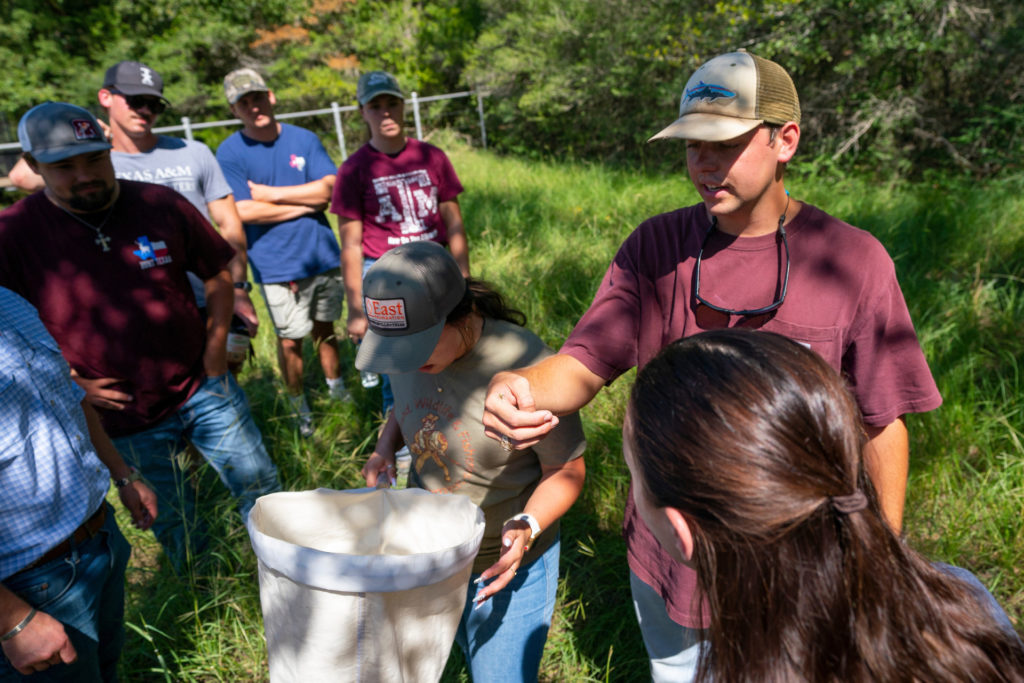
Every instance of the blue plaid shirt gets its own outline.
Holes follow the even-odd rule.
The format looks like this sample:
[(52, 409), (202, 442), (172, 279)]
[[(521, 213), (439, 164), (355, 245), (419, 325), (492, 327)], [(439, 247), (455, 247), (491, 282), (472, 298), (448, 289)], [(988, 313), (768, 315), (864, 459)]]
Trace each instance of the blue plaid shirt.
[(17, 294), (0, 286), (0, 581), (25, 568), (67, 537), (100, 506), (109, 486), (109, 472), (94, 451), (80, 404), (85, 392), (70, 379), (70, 371), (56, 343), (42, 324), (35, 309)]

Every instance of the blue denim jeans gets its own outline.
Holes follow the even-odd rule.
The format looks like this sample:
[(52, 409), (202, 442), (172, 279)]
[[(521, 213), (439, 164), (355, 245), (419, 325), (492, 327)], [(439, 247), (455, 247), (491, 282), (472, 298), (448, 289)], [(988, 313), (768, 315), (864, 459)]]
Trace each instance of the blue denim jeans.
[(36, 608), (61, 622), (77, 653), (77, 660), (71, 664), (60, 664), (27, 677), (18, 673), (4, 656), (0, 655), (0, 680), (4, 683), (23, 680), (32, 682), (63, 681), (77, 683), (109, 682), (117, 680), (117, 663), (124, 641), (123, 617), (124, 597), (124, 576), (131, 548), (116, 525), (113, 509), (108, 508), (106, 521), (97, 535), (72, 549), (65, 555), (33, 569), (21, 572), (3, 581), (4, 586)]
[(189, 442), (204, 456), (236, 499), (243, 521), (259, 496), (280, 490), (277, 470), (266, 450), (260, 433), (251, 415), (246, 397), (232, 375), (228, 374), (217, 377), (207, 377), (192, 397), (172, 415), (146, 431), (114, 439), (114, 444), (124, 457), (142, 473), (157, 495), (159, 508), (153, 530), (175, 568), (181, 570), (190, 553), (199, 553), (206, 546), (205, 526), (196, 514), (195, 493), (188, 480), (188, 472), (181, 469), (177, 457)]
[(515, 577), (505, 588), (482, 603), (479, 609), (474, 609), (473, 599), (478, 589), (473, 583), (481, 574), (473, 574), (468, 588), (466, 605), (456, 635), (456, 641), (463, 651), (471, 679), (478, 683), (513, 683), (537, 681), (540, 662), (554, 610), (557, 588), (560, 547), (559, 538), (543, 554), (528, 565), (519, 569)]
[[(386, 374), (380, 374), (381, 379), (380, 386), (382, 397), (382, 410), (381, 415), (386, 416), (388, 411), (394, 404), (394, 397), (392, 387), (389, 378)], [(369, 268), (378, 260), (373, 258), (364, 258), (362, 274), (364, 278)]]
[(636, 613), (644, 643), (650, 658), (651, 678), (654, 683), (684, 683), (694, 680), (703, 644), (703, 631), (678, 624), (668, 615), (665, 603), (660, 594), (630, 571), (630, 586)]

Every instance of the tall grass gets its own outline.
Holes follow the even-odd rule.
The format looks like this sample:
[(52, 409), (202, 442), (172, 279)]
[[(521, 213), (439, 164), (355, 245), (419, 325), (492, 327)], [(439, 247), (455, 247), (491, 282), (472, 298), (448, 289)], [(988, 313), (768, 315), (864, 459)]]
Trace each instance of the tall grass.
[[(826, 165), (807, 164), (790, 169), (790, 192), (878, 235), (892, 255), (925, 351), (946, 402), (929, 415), (909, 417), (913, 459), (904, 529), (911, 543), (931, 557), (970, 568), (992, 589), (1020, 631), (1024, 624), (1024, 458), (1021, 340), (1024, 316), (1024, 231), (1017, 217), (1024, 215), (1024, 178), (1009, 178), (979, 187), (967, 179), (944, 178), (913, 185), (872, 183), (840, 173)], [(644, 218), (697, 200), (684, 175), (656, 177), (594, 165), (525, 162), (499, 158), (446, 139), (445, 145), (466, 187), (461, 203), (470, 237), (473, 273), (495, 283), (528, 316), (529, 326), (557, 349), (587, 305), (618, 244)], [(238, 517), (218, 482), (204, 471), (198, 492), (217, 537), (210, 560), (181, 578), (168, 571), (150, 534), (128, 530), (135, 549), (128, 579), (128, 642), (121, 664), (125, 681), (263, 681), (267, 672), (254, 559)], [(647, 662), (631, 606), (620, 526), (629, 477), (620, 455), (620, 427), (631, 373), (603, 391), (584, 411), (588, 474), (584, 494), (564, 520), (559, 600), (542, 667), (543, 681), (647, 681)], [(287, 489), (360, 487), (359, 467), (373, 443), (379, 419), (379, 392), (362, 390), (351, 364), (353, 349), (343, 343), (343, 359), (356, 402), (342, 406), (329, 400), (313, 350), (306, 348), (307, 390), (318, 418), (315, 437), (301, 440), (286, 415), (277, 378), (272, 328), (264, 318), (255, 360), (240, 378)], [(445, 674), (445, 681), (468, 681), (456, 647)]]

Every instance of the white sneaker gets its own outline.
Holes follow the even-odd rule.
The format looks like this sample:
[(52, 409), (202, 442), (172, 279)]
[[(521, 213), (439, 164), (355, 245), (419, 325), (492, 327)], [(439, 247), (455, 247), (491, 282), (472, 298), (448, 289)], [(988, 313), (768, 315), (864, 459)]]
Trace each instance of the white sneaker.
[(313, 436), (315, 429), (313, 423), (311, 414), (302, 414), (298, 416), (298, 426), (300, 434), (303, 438), (309, 438)]
[(377, 387), (380, 383), (380, 376), (375, 373), (367, 371), (360, 371), (360, 378), (362, 386), (367, 389)]
[(329, 384), (329, 394), (332, 399), (343, 402), (352, 402), (352, 396), (349, 390), (347, 389), (342, 381), (338, 381), (332, 385)]

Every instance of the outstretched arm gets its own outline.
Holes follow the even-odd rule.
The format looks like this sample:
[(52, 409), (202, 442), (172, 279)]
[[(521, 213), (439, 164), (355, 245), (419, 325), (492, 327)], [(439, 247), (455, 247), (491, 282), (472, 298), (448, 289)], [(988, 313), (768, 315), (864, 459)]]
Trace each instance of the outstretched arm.
[(490, 382), (485, 400), (483, 422), (487, 436), (498, 440), (504, 435), (510, 437), (515, 448), (526, 448), (535, 444), (558, 424), (558, 416), (577, 411), (592, 400), (606, 381), (592, 372), (574, 357), (563, 354), (555, 354), (530, 367), (497, 373)]

